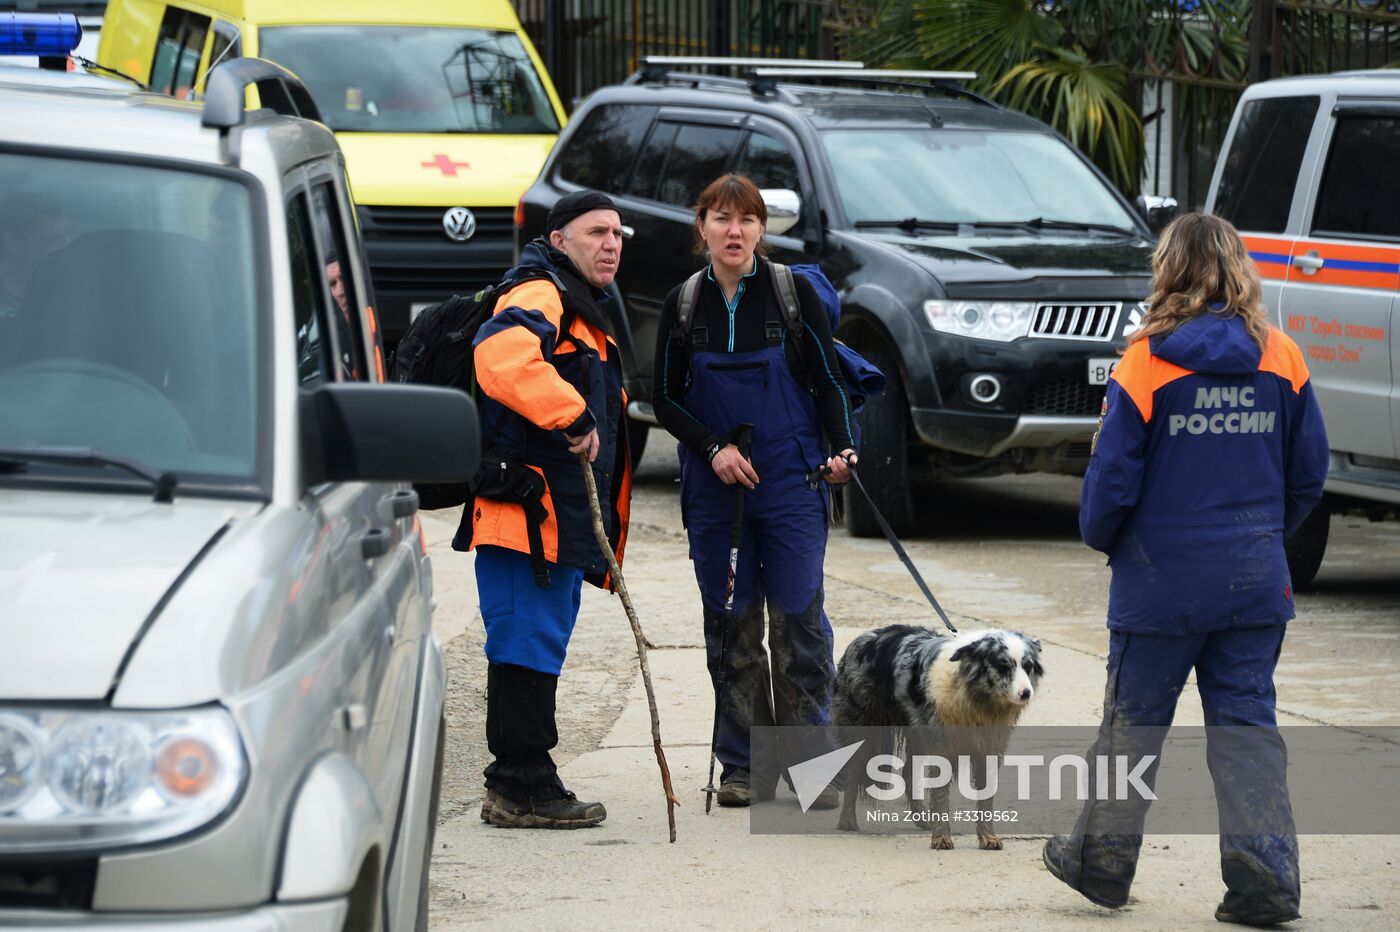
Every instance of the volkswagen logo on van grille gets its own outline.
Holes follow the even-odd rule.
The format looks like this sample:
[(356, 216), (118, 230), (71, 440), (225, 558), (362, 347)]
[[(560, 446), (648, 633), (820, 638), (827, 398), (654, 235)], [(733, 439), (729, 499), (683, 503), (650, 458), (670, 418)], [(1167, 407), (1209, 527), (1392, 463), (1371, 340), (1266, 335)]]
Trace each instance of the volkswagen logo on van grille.
[(447, 210), (443, 217), (443, 226), (446, 236), (450, 239), (457, 242), (463, 242), (471, 238), (476, 230), (476, 218), (468, 208), (462, 207), (454, 207)]

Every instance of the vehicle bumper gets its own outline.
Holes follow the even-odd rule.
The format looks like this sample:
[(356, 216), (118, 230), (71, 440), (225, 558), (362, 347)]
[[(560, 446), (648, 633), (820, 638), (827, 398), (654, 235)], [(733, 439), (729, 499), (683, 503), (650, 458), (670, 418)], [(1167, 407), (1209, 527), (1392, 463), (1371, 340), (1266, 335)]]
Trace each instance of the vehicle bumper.
[(1082, 455), (1087, 458), (1089, 445), (1097, 425), (1097, 418), (1081, 416), (1025, 415), (962, 412), (944, 409), (914, 408), (911, 412), (914, 427), (920, 439), (928, 445), (972, 456), (993, 458), (1013, 448), (1030, 449), (1049, 449), (1065, 444), (1084, 444)]
[(126, 932), (137, 930), (196, 932), (339, 932), (348, 914), (348, 902), (342, 899), (310, 903), (290, 904), (271, 904), (248, 911), (209, 913), (106, 913), (38, 910), (0, 910), (0, 926), (10, 930), (42, 932), (72, 928)]
[[(1106, 384), (1089, 384), (1090, 360), (1117, 359), (1117, 345), (1113, 342), (1031, 338), (1005, 343), (966, 339), (926, 330), (924, 347), (932, 364), (932, 378), (909, 380), (912, 422), (918, 436), (926, 445), (969, 456), (992, 458), (1012, 449), (1050, 449), (1066, 444), (1084, 444), (1076, 456), (1088, 457), (1088, 445), (1096, 428), (1106, 393)], [(978, 400), (975, 388), (978, 381), (992, 379), (997, 391), (992, 400)]]

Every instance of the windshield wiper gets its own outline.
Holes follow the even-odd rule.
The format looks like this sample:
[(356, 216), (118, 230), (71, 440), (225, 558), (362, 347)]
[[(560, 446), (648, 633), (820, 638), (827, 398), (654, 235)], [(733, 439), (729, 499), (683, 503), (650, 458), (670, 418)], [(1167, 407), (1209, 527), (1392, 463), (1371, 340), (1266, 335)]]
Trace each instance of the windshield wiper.
[(856, 221), (854, 225), (857, 229), (872, 228), (883, 228), (892, 227), (908, 232), (931, 229), (956, 233), (960, 224), (952, 221), (931, 220), (914, 217), (910, 217), (900, 220), (864, 220)]
[(156, 472), (144, 464), (130, 459), (103, 454), (90, 448), (73, 447), (69, 448), (0, 448), (0, 472), (25, 472), (31, 462), (103, 468), (113, 467), (145, 480), (154, 486), (154, 501), (158, 503), (173, 503), (178, 477), (172, 472)]
[[(110, 76), (125, 80), (133, 84), (142, 90), (147, 91), (152, 90), (149, 85), (130, 75), (120, 70), (103, 65), (89, 59), (74, 55), (71, 58), (85, 69), (91, 73)], [(213, 64), (208, 67), (212, 68)]]
[(1090, 223), (1036, 217), (1029, 220), (1021, 221), (1021, 225), (1033, 228), (1050, 229), (1082, 230), (1087, 231), (1106, 232), (1126, 236), (1139, 236), (1136, 231), (1108, 224)]

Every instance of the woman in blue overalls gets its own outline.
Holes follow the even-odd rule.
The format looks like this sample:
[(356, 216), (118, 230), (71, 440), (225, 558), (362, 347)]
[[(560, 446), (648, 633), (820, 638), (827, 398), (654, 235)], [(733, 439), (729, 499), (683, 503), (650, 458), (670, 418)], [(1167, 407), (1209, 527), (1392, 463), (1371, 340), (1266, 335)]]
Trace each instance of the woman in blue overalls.
[[(653, 402), (659, 423), (679, 439), (682, 512), (703, 604), (707, 659), (718, 701), (716, 753), (722, 767), (720, 805), (743, 806), (771, 794), (777, 767), (765, 770), (767, 786), (751, 780), (749, 729), (752, 725), (828, 725), (834, 677), (832, 630), (823, 610), (823, 567), (830, 503), (826, 486), (810, 487), (807, 476), (826, 465), (828, 483), (844, 483), (855, 460), (851, 407), (840, 380), (828, 319), (811, 284), (795, 275), (800, 320), (786, 316), (770, 263), (761, 257), (767, 212), (759, 191), (746, 177), (726, 174), (704, 189), (696, 207), (697, 252), (711, 257), (690, 299), (686, 325), (678, 326), (681, 285), (668, 294), (658, 327)], [(745, 496), (731, 611), (726, 611), (736, 493)], [(742, 425), (751, 425), (751, 451), (747, 460), (738, 445)], [(768, 614), (768, 654), (763, 647), (765, 600)], [(818, 803), (835, 805), (834, 794)]]

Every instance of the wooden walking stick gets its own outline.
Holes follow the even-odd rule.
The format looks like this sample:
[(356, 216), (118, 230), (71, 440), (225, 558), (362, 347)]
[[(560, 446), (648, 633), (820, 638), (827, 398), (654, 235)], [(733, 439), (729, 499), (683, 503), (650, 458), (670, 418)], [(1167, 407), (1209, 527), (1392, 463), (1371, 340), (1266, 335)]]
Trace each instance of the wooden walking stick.
[(648, 661), (646, 640), (619, 567), (603, 526), (600, 501), (587, 451), (579, 454), (587, 488), (595, 537), (606, 560), (617, 592), (621, 598), (635, 638), (638, 658), (649, 706), (652, 738), (666, 799), (670, 842), (676, 842), (675, 807), (679, 805), (673, 789), (669, 768), (665, 756), (660, 735), (659, 716)]

